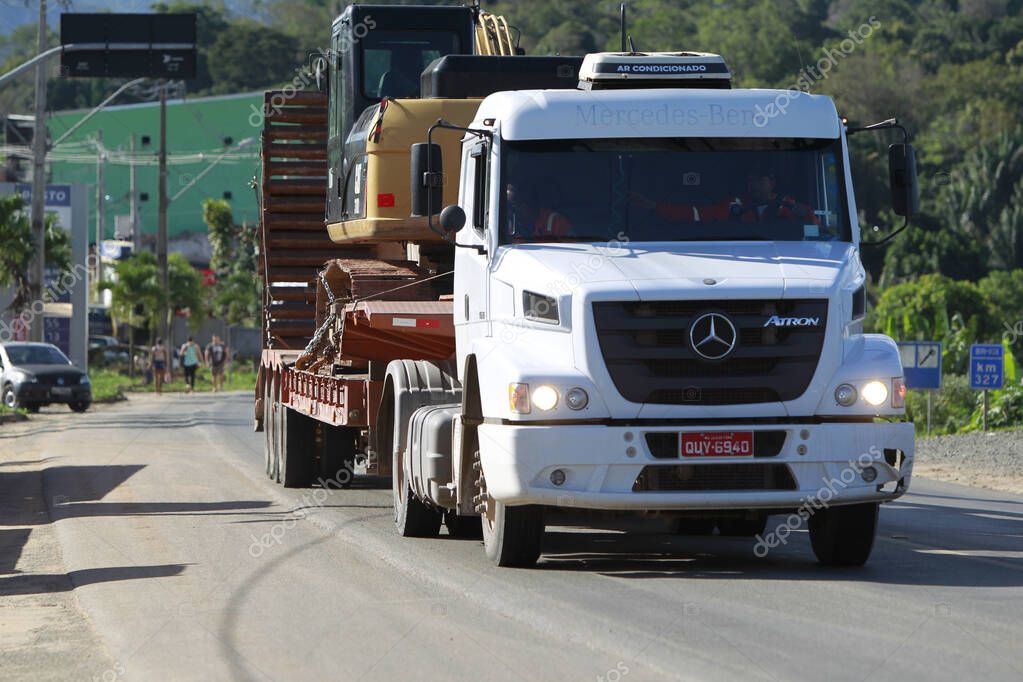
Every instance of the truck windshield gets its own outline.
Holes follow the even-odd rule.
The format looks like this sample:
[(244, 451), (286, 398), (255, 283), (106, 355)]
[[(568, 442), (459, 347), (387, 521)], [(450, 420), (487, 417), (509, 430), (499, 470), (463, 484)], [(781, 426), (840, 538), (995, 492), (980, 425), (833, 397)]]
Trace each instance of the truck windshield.
[(850, 240), (840, 140), (790, 139), (685, 138), (649, 140), (589, 140), (506, 142), (502, 148), (501, 244), (548, 241), (682, 241), (737, 240), (818, 241)]
[(395, 31), (373, 30), (363, 40), (364, 55), (363, 82), (364, 95), (370, 99), (418, 97), (420, 92), (420, 76), (425, 67), (436, 59), (459, 51), (459, 37), (455, 31), (425, 31), (421, 30)]

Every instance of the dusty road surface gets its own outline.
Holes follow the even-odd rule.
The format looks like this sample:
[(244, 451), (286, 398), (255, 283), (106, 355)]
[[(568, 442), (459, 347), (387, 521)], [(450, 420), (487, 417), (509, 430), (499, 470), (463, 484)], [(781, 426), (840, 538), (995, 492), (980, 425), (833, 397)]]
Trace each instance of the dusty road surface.
[(763, 558), (756, 558), (751, 539), (676, 537), (650, 529), (646, 534), (549, 528), (542, 563), (531, 571), (490, 567), (477, 540), (402, 540), (392, 529), (390, 491), (378, 481), (360, 479), (352, 491), (282, 490), (262, 474), (262, 434), (252, 433), (250, 395), (134, 397), (131, 402), (77, 416), (54, 408), (27, 423), (0, 427), (0, 680), (600, 680), (612, 682), (667, 679), (760, 680), (1019, 680), (1023, 672), (1023, 497), (915, 479), (912, 493), (882, 510), (880, 536), (871, 561), (863, 570), (825, 569), (816, 564), (802, 530)]

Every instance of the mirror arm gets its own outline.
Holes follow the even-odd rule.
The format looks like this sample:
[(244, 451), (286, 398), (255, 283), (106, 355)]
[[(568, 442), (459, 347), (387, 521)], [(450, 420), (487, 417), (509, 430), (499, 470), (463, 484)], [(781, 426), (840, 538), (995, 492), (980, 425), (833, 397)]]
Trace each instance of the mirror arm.
[(846, 126), (846, 131), (847, 137), (860, 132), (870, 131), (872, 132), (890, 129), (896, 129), (902, 132), (904, 143), (909, 143), (909, 135), (906, 129), (902, 125), (898, 123), (897, 118), (892, 118), (880, 122), (860, 127), (850, 127)]
[[(909, 144), (909, 135), (905, 127), (898, 123), (897, 118), (892, 118), (880, 122), (860, 127), (846, 127), (846, 131), (847, 137), (857, 133), (869, 131), (874, 132), (882, 130), (895, 129), (899, 130), (902, 134), (904, 143)], [(905, 216), (903, 226), (882, 239), (875, 241), (865, 241), (861, 239), (861, 246), (878, 247), (888, 243), (906, 229), (909, 225), (909, 216)]]
[[(432, 145), (432, 135), (437, 128), (460, 131), (493, 141), (493, 133), (487, 130), (473, 129), (453, 124), (443, 119), (438, 119), (436, 123), (428, 129), (427, 142)], [(433, 207), (428, 194), (427, 201), (427, 219), (429, 229), (446, 241), (457, 247), (477, 249), (477, 253), (486, 254), (484, 247), (463, 245), (458, 244), (453, 236), (449, 236), (445, 231), (436, 227), (433, 221)], [(432, 154), (427, 154), (427, 176), (434, 178), (432, 164)]]
[(882, 239), (875, 241), (865, 241), (861, 239), (860, 245), (863, 246), (875, 247), (885, 245), (906, 229), (909, 225), (909, 218), (908, 216), (904, 218), (904, 224), (898, 229)]

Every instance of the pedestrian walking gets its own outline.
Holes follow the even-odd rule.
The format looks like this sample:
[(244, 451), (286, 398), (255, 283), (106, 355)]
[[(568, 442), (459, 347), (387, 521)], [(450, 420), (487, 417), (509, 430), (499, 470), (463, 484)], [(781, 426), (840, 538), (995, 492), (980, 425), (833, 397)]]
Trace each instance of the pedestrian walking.
[(168, 353), (162, 338), (157, 338), (154, 346), (150, 349), (151, 367), (153, 374), (155, 385), (155, 393), (161, 394), (167, 368), (168, 360)]
[(229, 350), (218, 335), (214, 335), (205, 350), (206, 362), (209, 366), (211, 370), (214, 393), (223, 389), (224, 371), (229, 355)]
[(185, 344), (183, 344), (179, 352), (181, 359), (185, 381), (188, 387), (186, 392), (190, 393), (194, 391), (197, 371), (202, 363), (202, 354), (200, 346), (195, 342), (193, 337), (189, 336)]

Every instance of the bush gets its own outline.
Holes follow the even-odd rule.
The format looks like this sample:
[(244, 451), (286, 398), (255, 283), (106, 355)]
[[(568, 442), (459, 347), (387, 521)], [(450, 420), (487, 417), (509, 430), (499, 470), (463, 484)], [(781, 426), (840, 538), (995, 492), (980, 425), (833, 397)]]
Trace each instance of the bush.
[[(970, 389), (968, 376), (950, 374), (944, 376), (942, 389), (932, 392), (932, 408), (931, 412), (932, 434), (949, 434), (958, 432), (971, 424), (973, 414), (980, 398), (980, 393)], [(907, 416), (914, 421), (917, 433), (926, 433), (927, 408), (927, 391), (919, 390), (910, 390), (906, 397)]]
[[(989, 393), (988, 428), (1002, 428), (1017, 427), (1023, 424), (1023, 387), (1019, 384), (1011, 384), (1003, 389)], [(982, 402), (981, 396), (978, 401), (969, 426), (969, 430), (978, 430), (983, 427)]]

